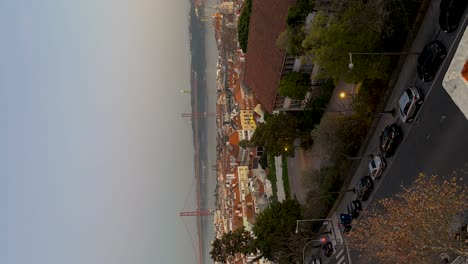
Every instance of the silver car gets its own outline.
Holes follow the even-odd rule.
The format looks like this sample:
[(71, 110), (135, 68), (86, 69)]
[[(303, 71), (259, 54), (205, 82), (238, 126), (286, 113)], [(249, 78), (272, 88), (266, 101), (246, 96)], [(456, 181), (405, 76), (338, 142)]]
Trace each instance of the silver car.
[(412, 86), (405, 90), (405, 91), (400, 98), (399, 103), (399, 116), (402, 122), (410, 123), (410, 122), (414, 121), (414, 118), (419, 108), (423, 103), (423, 96), (421, 92), (416, 87)]
[(371, 160), (369, 163), (370, 178), (371, 176), (372, 180), (376, 180), (380, 178), (386, 166), (386, 162), (384, 158), (383, 157), (379, 155), (375, 155)]

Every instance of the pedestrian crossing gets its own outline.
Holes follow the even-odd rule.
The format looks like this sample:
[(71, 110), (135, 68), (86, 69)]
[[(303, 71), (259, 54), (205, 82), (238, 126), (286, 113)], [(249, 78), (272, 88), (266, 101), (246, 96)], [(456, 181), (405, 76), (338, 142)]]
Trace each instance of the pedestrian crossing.
[(342, 247), (337, 253), (335, 257), (337, 261), (336, 264), (343, 264), (343, 263), (345, 260), (344, 248)]

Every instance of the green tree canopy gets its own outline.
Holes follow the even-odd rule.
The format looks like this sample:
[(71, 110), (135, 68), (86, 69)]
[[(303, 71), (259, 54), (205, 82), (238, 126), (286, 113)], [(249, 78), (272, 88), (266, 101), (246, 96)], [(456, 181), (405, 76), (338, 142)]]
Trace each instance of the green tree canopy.
[(288, 246), (293, 244), (295, 234), (296, 220), (297, 220), (302, 218), (300, 204), (295, 200), (286, 200), (282, 202), (274, 202), (266, 209), (259, 214), (253, 228), (253, 231), (256, 237), (256, 247), (262, 252), (264, 257), (272, 261), (283, 263), (294, 263), (291, 258), (292, 254), (298, 247), (296, 246), (292, 247)]
[(295, 5), (289, 8), (287, 17), (286, 21), (288, 26), (290, 27), (294, 27), (299, 25), (304, 24), (307, 14), (311, 12), (312, 10), (312, 1), (310, 0), (298, 0)]
[(221, 238), (217, 238), (213, 241), (211, 250), (210, 251), (211, 258), (215, 261), (220, 262), (226, 262), (230, 257), (235, 255), (237, 253), (245, 254), (244, 255), (257, 252), (254, 242), (254, 238), (249, 234), (251, 233), (243, 229), (238, 229), (233, 232), (231, 231), (224, 234)]
[(300, 100), (304, 99), (306, 94), (310, 89), (310, 75), (304, 73), (298, 72), (290, 72), (280, 81), (279, 92), (281, 95), (286, 96), (292, 99)]
[(352, 52), (356, 53), (360, 52), (373, 53), (383, 52), (383, 48), (382, 33), (385, 28), (385, 23), (387, 15), (381, 8), (370, 4), (365, 4), (359, 0), (350, 0), (347, 8), (342, 14), (330, 17), (326, 14), (322, 12), (318, 12), (314, 19), (311, 32), (308, 34), (302, 44), (307, 53), (311, 55), (315, 63), (326, 69), (329, 76), (337, 80), (343, 79), (347, 81), (360, 81), (367, 78), (372, 80), (377, 78), (384, 79), (387, 77), (390, 60), (389, 56), (373, 55), (353, 55), (353, 61), (354, 67), (351, 72), (349, 69), (349, 53)]
[(244, 4), (244, 8), (242, 9), (242, 13), (239, 19), (238, 26), (238, 38), (239, 44), (244, 53), (247, 52), (247, 46), (249, 29), (251, 12), (252, 8), (252, 0), (245, 0)]
[(268, 152), (274, 155), (280, 155), (284, 150), (284, 146), (293, 146), (294, 139), (299, 135), (297, 129), (298, 125), (298, 121), (296, 117), (292, 115), (287, 113), (281, 112), (281, 113), (273, 115), (269, 117), (266, 123), (262, 123), (258, 125), (253, 135), (251, 142), (257, 146), (264, 146)]

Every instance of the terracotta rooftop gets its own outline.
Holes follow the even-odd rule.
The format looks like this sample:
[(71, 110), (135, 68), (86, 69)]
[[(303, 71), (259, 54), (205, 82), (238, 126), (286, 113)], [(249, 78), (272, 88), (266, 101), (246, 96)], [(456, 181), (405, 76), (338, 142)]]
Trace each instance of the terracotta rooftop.
[(276, 47), (276, 42), (278, 35), (286, 29), (286, 19), (289, 7), (295, 4), (297, 0), (255, 0), (253, 3), (249, 29), (248, 41), (244, 72), (244, 80), (247, 85), (253, 92), (267, 112), (271, 113), (274, 109), (274, 105), (283, 66), (285, 51)]

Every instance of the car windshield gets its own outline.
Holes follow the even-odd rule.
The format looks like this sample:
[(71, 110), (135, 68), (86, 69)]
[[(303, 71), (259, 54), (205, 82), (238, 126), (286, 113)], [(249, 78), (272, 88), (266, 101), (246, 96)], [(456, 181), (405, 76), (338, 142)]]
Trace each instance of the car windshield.
[(389, 137), (389, 136), (391, 133), (391, 128), (390, 127), (386, 127), (383, 132), (384, 136), (385, 137)]
[(407, 89), (406, 92), (407, 97), (408, 95), (408, 100), (412, 100), (413, 98), (413, 94), (410, 89)]
[(374, 160), (373, 160), (369, 163), (371, 164), (371, 168), (376, 168), (376, 165)]
[(436, 57), (437, 53), (437, 49), (435, 43), (430, 43), (432, 44), (429, 44), (423, 49), (418, 58), (418, 64), (423, 66), (432, 61), (433, 61), (434, 57)]
[(401, 97), (399, 101), (400, 111), (403, 116), (406, 116), (406, 114), (408, 110), (410, 105), (410, 101), (412, 100), (412, 93), (411, 93), (408, 88), (406, 91)]

